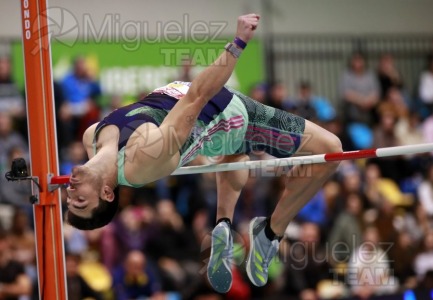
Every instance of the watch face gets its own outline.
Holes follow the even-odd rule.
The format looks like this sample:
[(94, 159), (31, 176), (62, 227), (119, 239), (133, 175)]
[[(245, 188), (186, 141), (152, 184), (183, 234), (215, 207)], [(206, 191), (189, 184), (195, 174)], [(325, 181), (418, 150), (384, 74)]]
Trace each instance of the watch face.
[(240, 54), (241, 54), (241, 50), (236, 47), (233, 43), (228, 43), (225, 47), (226, 50), (232, 54), (235, 58), (239, 58)]

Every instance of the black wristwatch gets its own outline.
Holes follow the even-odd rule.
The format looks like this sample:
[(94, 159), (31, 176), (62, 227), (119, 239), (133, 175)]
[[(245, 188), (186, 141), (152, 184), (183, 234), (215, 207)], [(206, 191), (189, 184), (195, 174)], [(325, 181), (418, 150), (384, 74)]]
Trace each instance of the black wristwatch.
[(242, 49), (238, 48), (234, 43), (227, 43), (225, 47), (225, 50), (231, 53), (235, 58), (239, 58), (242, 52)]

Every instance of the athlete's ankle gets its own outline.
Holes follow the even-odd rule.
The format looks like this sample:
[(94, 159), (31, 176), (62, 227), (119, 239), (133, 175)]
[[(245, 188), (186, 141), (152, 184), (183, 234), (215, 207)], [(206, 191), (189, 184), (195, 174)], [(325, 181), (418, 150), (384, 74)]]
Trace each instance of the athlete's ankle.
[(217, 225), (222, 222), (226, 222), (229, 226), (230, 227), (231, 227), (231, 223), (232, 225), (230, 218), (224, 217), (223, 218), (219, 218), (216, 222), (216, 226)]
[(282, 234), (280, 235), (276, 234), (272, 228), (271, 225), (271, 218), (270, 216), (266, 218), (265, 234), (267, 238), (271, 241), (275, 240), (276, 239), (280, 242), (283, 236)]

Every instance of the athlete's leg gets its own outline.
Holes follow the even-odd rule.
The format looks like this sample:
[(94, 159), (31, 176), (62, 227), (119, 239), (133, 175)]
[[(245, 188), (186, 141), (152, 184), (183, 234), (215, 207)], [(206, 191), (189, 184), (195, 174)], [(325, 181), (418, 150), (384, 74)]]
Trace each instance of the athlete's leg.
[[(288, 172), (284, 191), (273, 213), (270, 218), (260, 217), (253, 219), (250, 224), (250, 250), (247, 262), (247, 273), (252, 283), (258, 286), (262, 286), (267, 283), (268, 275), (268, 266), (272, 259), (277, 254), (280, 240), (289, 223), (296, 215), (299, 211), (318, 191), (329, 176), (334, 172), (338, 165), (337, 161), (323, 164), (314, 164), (306, 166), (296, 166)], [(322, 128), (306, 120), (305, 125), (304, 133), (301, 144), (297, 152), (301, 152), (304, 154), (315, 154), (341, 151), (341, 144), (339, 140), (336, 136)], [(312, 168), (306, 171), (300, 168)]]
[[(211, 253), (207, 270), (207, 275), (210, 283), (215, 290), (222, 293), (228, 292), (232, 284), (232, 277), (231, 268), (233, 252), (233, 240), (231, 232), (231, 222), (233, 218), (234, 210), (241, 191), (243, 187), (248, 179), (249, 170), (238, 170), (240, 171), (221, 172), (217, 173), (216, 177), (217, 183), (217, 223), (212, 232), (211, 245)], [(248, 156), (244, 154), (226, 156), (218, 163), (228, 163), (244, 161), (248, 160)]]
[[(329, 162), (321, 164), (299, 165), (291, 169), (287, 175), (285, 189), (271, 217), (271, 228), (277, 236), (282, 236), (289, 223), (306, 203), (315, 195), (329, 177), (336, 169), (339, 164), (338, 162)], [(339, 139), (333, 134), (311, 122), (306, 121), (304, 133), (301, 145), (296, 153), (302, 152), (304, 154), (318, 154), (342, 151), (341, 143)]]
[[(216, 219), (217, 221), (223, 218), (227, 218), (232, 222), (234, 210), (242, 189), (246, 183), (248, 179), (249, 174), (249, 170), (239, 170), (237, 171), (223, 172), (219, 172), (216, 174), (217, 190), (217, 210)], [(226, 156), (218, 163), (227, 163), (240, 162), (249, 160), (248, 155), (242, 154), (232, 155)]]

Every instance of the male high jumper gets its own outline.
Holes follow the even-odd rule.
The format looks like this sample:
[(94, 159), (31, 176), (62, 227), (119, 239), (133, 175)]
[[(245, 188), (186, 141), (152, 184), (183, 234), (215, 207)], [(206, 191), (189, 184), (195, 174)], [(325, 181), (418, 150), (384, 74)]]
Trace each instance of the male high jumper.
[[(138, 187), (170, 175), (173, 171), (194, 159), (197, 155), (212, 156), (224, 156), (223, 162), (245, 161), (252, 151), (261, 150), (277, 157), (288, 157), (300, 151), (312, 154), (331, 152), (341, 152), (341, 143), (336, 136), (316, 125), (295, 115), (261, 104), (224, 85), (232, 74), (238, 58), (257, 28), (260, 17), (254, 13), (238, 17), (236, 38), (225, 46), (225, 51), (190, 83), (174, 82), (157, 89), (138, 102), (118, 109), (98, 123), (89, 127), (84, 134), (83, 142), (89, 157), (88, 162), (73, 169), (67, 190), (68, 222), (79, 229), (92, 229), (106, 225), (116, 213), (119, 204), (112, 191), (119, 185)], [(250, 224), (250, 250), (247, 260), (247, 274), (254, 285), (262, 286), (267, 282), (269, 261), (277, 254), (280, 240), (287, 226), (301, 208), (309, 201), (338, 166), (337, 161), (311, 165), (312, 176), (295, 176), (298, 172), (296, 166), (288, 172), (285, 188), (271, 216), (254, 218)], [(218, 199), (216, 225), (212, 232), (211, 256), (208, 266), (208, 279), (217, 292), (228, 292), (232, 283), (231, 263), (233, 243), (230, 226), (235, 206), (241, 191), (248, 177), (248, 170), (216, 173)]]

